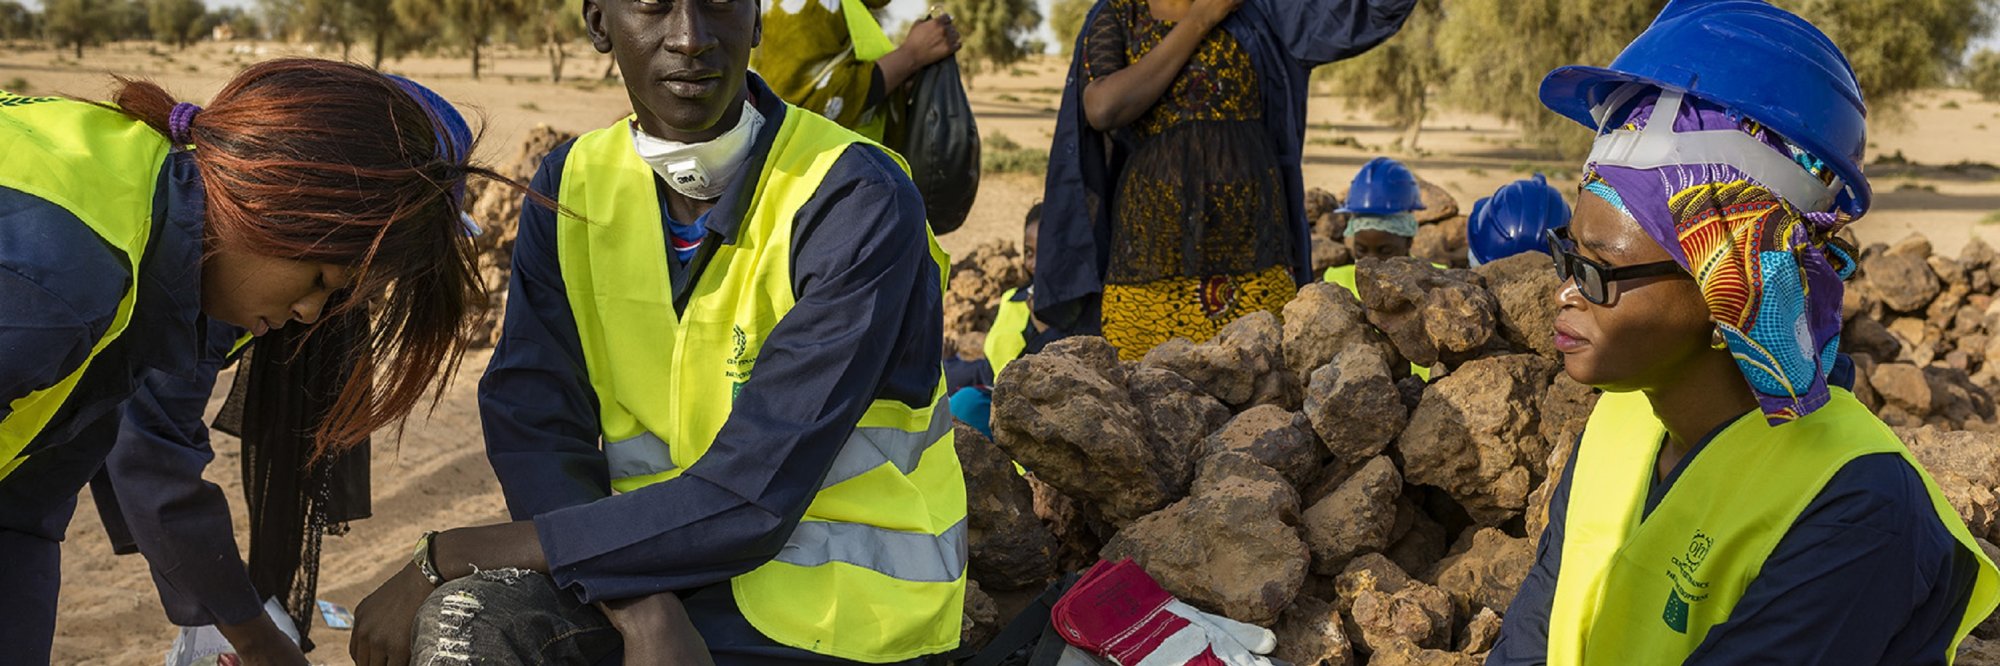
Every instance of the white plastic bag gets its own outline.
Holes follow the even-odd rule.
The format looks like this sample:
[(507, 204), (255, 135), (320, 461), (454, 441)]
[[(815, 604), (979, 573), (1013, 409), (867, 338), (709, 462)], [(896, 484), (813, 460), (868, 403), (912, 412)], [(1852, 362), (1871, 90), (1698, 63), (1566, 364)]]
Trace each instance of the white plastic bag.
[[(223, 655), (234, 656), (235, 650), (212, 624), (195, 627), (183, 627), (165, 657), (164, 666), (215, 666), (235, 663), (222, 660)], [(272, 597), (264, 606), (265, 612), (295, 644), (301, 639), (295, 624), (276, 599)]]

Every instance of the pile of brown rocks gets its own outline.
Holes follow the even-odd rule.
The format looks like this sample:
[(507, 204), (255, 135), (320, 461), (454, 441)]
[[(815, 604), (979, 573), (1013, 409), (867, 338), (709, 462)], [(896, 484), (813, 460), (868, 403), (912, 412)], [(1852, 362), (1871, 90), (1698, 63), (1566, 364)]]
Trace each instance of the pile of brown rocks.
[(1854, 358), (1858, 368), (1857, 395), (1894, 427), (1926, 425), (1947, 429), (1996, 430), (1993, 393), (2000, 388), (2000, 364), (1988, 360), (2000, 356), (2000, 304), (1995, 298), (2000, 282), (2000, 253), (1975, 236), (1954, 259), (1935, 254), (1926, 237), (1912, 236), (1893, 245), (1875, 244), (1860, 251), (1860, 269), (1845, 293), (1843, 346)]

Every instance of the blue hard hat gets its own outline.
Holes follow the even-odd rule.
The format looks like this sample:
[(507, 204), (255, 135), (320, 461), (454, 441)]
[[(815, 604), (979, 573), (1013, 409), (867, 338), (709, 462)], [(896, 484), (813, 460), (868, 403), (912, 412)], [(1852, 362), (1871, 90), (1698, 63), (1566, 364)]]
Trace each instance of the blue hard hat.
[(1686, 93), (1723, 106), (1758, 122), (1828, 163), (1844, 187), (1835, 204), (1857, 218), (1869, 209), (1873, 194), (1860, 166), (1866, 143), (1865, 103), (1851, 64), (1831, 40), (1806, 20), (1760, 0), (1672, 0), (1648, 28), (1607, 67), (1567, 66), (1552, 71), (1542, 82), (1539, 97), (1546, 107), (1597, 131), (1617, 109), (1602, 108), (1624, 84), (1638, 83)]
[(1546, 251), (1545, 231), (1568, 225), (1571, 210), (1559, 191), (1548, 184), (1542, 174), (1536, 173), (1532, 179), (1524, 179), (1502, 186), (1492, 196), (1478, 200), (1473, 207), (1468, 220), (1468, 245), (1472, 261), (1476, 264), (1484, 264), (1528, 251)]
[(1354, 178), (1343, 206), (1334, 212), (1342, 213), (1374, 215), (1389, 215), (1423, 209), (1420, 191), (1415, 177), (1403, 164), (1386, 157), (1376, 157), (1364, 165)]

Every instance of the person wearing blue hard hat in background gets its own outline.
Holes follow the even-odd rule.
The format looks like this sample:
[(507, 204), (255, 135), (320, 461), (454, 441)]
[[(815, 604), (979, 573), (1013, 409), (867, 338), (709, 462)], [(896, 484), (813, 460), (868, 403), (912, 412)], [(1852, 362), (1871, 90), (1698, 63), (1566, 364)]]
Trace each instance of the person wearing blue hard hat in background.
[(1356, 263), (1365, 258), (1381, 259), (1410, 256), (1411, 246), (1418, 230), (1418, 224), (1412, 212), (1424, 208), (1417, 179), (1405, 165), (1388, 157), (1376, 157), (1365, 164), (1353, 178), (1344, 205), (1334, 212), (1349, 215), (1344, 238), (1355, 263), (1327, 268), (1324, 275), (1325, 280), (1354, 292)]
[(1479, 199), (1473, 206), (1468, 219), (1468, 250), (1470, 266), (1475, 267), (1529, 251), (1548, 253), (1546, 231), (1567, 225), (1571, 215), (1570, 209), (1559, 191), (1547, 184), (1545, 177), (1538, 172), (1532, 178), (1516, 181), (1500, 187), (1492, 196)]
[(1843, 286), (1857, 259), (1834, 234), (1869, 211), (1871, 191), (1859, 163), (1866, 144), (1865, 106), (1851, 66), (1832, 41), (1805, 20), (1766, 3), (1748, 0), (1676, 0), (1607, 68), (1572, 66), (1553, 71), (1540, 86), (1547, 107), (1598, 132), (1571, 224), (1546, 233), (1561, 283), (1553, 339), (1571, 378), (1604, 391), (1549, 502), (1535, 562), (1512, 602), (1488, 664), (1950, 663), (1960, 641), (2000, 603), (2000, 576), (1933, 481), (1892, 431), (1849, 393), (1853, 364), (1838, 352)]
[(219, 488), (199, 478), (211, 454), (202, 417), (215, 377), (245, 336), (352, 312), (372, 313), (378, 325), (354, 353), (362, 368), (351, 374), (315, 436), (319, 453), (335, 454), (403, 416), (445, 376), (463, 348), (462, 319), (479, 288), (462, 212), (464, 184), (469, 175), (505, 180), (468, 162), (474, 146), (455, 109), (422, 87), (353, 64), (285, 58), (251, 66), (225, 85), (205, 110), (145, 81), (121, 80), (112, 104), (0, 93), (0, 217), (0, 402), (0, 581), (0, 663), (48, 664), (60, 590), (60, 545), (81, 488), (103, 469), (119, 494), (122, 514), (152, 568), (170, 619), (184, 625), (214, 624), (244, 661), (262, 664), (306, 664), (297, 642), (267, 612), (236, 551), (228, 505)]

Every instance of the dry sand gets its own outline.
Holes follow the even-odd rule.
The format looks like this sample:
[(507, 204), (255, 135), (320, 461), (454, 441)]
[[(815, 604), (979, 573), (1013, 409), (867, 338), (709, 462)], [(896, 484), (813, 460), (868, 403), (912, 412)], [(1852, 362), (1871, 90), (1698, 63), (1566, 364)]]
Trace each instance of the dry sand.
[[(435, 413), (412, 421), (400, 444), (381, 438), (374, 457), (375, 518), (356, 523), (349, 535), (325, 541), (320, 596), (351, 607), (404, 561), (408, 545), (424, 530), (502, 520), (505, 509), (480, 443), (474, 387), (488, 355), (472, 353)], [(1952, 253), (1975, 233), (2000, 245), (2000, 226), (1980, 223), (2000, 206), (2000, 182), (1989, 175), (1966, 177), (1933, 167), (1965, 161), (2000, 161), (2000, 106), (1962, 91), (1933, 91), (1920, 95), (1905, 118), (1878, 124), (1870, 155), (1898, 152), (1920, 165), (1877, 180), (1877, 210), (1855, 228), (1864, 241), (1892, 241), (1918, 230), (1930, 236), (1941, 253)], [(537, 52), (495, 50), (482, 79), (473, 81), (463, 58), (409, 58), (385, 64), (386, 70), (419, 78), (483, 118), (485, 133), (480, 158), (498, 160), (537, 122), (578, 133), (610, 123), (629, 109), (620, 85), (599, 81), (607, 60), (577, 45), (562, 84), (550, 83), (547, 61)], [(142, 558), (112, 556), (90, 498), (84, 494), (65, 547), (63, 596), (54, 657), (61, 664), (157, 664), (175, 631), (162, 615)], [(140, 42), (88, 49), (81, 63), (46, 47), (16, 43), (0, 47), (0, 88), (25, 80), (27, 92), (102, 96), (109, 88), (108, 72), (148, 76), (189, 100), (204, 100), (241, 67), (265, 57), (314, 54), (312, 49), (269, 44), (199, 45), (180, 53)], [(1519, 131), (1489, 116), (1445, 111), (1426, 122), (1418, 154), (1399, 154), (1421, 175), (1457, 195), (1462, 209), (1501, 184), (1542, 169), (1565, 187), (1575, 178), (1575, 166), (1547, 161), (1525, 149)], [(973, 80), (972, 92), (983, 135), (1004, 134), (1022, 146), (1047, 147), (1066, 62), (1047, 57)], [(1401, 135), (1336, 97), (1313, 98), (1304, 177), (1308, 185), (1339, 191), (1355, 169)], [(965, 228), (939, 239), (955, 255), (989, 239), (1018, 240), (1022, 213), (1042, 195), (1040, 174), (989, 174)], [(217, 433), (209, 477), (240, 498), (240, 459), (235, 439)], [(318, 663), (347, 664), (344, 634), (321, 627), (314, 632), (322, 647), (310, 656)], [(240, 541), (245, 537), (243, 507), (235, 506)], [(1336, 138), (1360, 145), (1333, 145)]]

